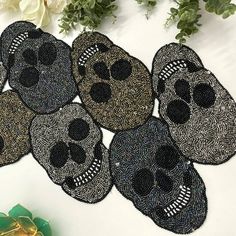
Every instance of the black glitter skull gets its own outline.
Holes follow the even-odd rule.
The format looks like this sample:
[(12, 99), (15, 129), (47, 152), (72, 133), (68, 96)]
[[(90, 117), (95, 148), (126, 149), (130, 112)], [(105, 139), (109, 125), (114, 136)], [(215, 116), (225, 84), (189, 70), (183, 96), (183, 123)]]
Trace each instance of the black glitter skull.
[(227, 160), (235, 154), (236, 150), (236, 106), (235, 102), (226, 89), (222, 86), (214, 75), (209, 71), (204, 68), (200, 60), (195, 52), (185, 46), (175, 44), (171, 44), (165, 46), (158, 51), (153, 62), (153, 83), (154, 89), (159, 100), (159, 108), (160, 114), (168, 124), (172, 136), (175, 141), (184, 155), (193, 160), (200, 163), (213, 164), (219, 164)]
[(100, 130), (94, 123), (92, 119), (79, 104), (72, 104), (64, 106), (61, 110), (49, 115), (40, 115), (36, 116), (32, 123), (30, 130), (33, 155), (38, 162), (45, 168), (53, 182), (62, 186), (65, 192), (77, 199), (85, 202), (92, 203), (99, 201), (104, 198), (111, 188), (111, 181), (108, 158), (108, 151), (102, 143), (102, 135)]
[(2, 43), (2, 57), (4, 65), (8, 68), (8, 77), (10, 86), (18, 92), (27, 106), (36, 112), (41, 113), (49, 113), (58, 109), (73, 99), (76, 95), (77, 89), (71, 71), (71, 58), (70, 54), (71, 50), (69, 46), (63, 42), (57, 39), (53, 36), (38, 29), (33, 24), (25, 22), (16, 22), (6, 28), (3, 32), (1, 37)]
[(182, 234), (191, 232), (201, 226), (205, 219), (207, 210), (207, 203), (204, 183), (191, 163), (187, 161), (178, 149), (174, 144), (168, 132), (168, 128), (163, 122), (156, 118), (152, 117), (143, 126), (129, 131), (120, 132), (116, 134), (112, 142), (110, 152), (111, 169), (115, 185), (122, 194), (133, 202), (136, 208), (149, 217), (158, 225), (173, 232)]

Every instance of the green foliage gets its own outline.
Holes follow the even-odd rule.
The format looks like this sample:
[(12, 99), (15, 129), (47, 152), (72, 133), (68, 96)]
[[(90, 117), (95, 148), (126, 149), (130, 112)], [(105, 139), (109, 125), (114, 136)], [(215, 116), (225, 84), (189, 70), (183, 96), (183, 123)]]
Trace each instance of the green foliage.
[(170, 11), (170, 16), (167, 20), (167, 25), (171, 22), (176, 22), (177, 24), (177, 28), (179, 29), (179, 33), (176, 35), (176, 39), (181, 43), (185, 43), (186, 42), (186, 38), (190, 37), (191, 35), (198, 32), (198, 29), (200, 25), (199, 20), (201, 16), (201, 14), (199, 14), (200, 9), (199, 4), (199, 0), (180, 0), (177, 4), (177, 8), (171, 8)]
[(214, 13), (218, 15), (222, 15), (222, 16), (224, 19), (227, 18), (232, 15), (236, 12), (236, 5), (232, 3), (231, 4), (231, 0), (204, 0), (205, 3), (206, 1), (205, 8), (208, 12)]
[[(94, 29), (98, 27), (106, 16), (114, 16), (114, 11), (117, 9), (116, 0), (72, 0), (70, 4), (67, 5), (63, 12), (63, 15), (60, 21), (61, 32), (65, 32), (67, 33), (70, 29), (75, 27), (78, 23), (82, 25), (91, 29)], [(176, 7), (172, 7), (170, 10), (169, 17), (167, 20), (166, 25), (170, 25), (172, 23), (176, 24), (179, 31), (175, 38), (181, 43), (185, 43), (187, 39), (193, 34), (197, 33), (201, 25), (199, 21), (201, 17), (200, 10), (200, 0), (172, 0), (176, 3)], [(205, 8), (207, 12), (218, 14), (216, 15), (221, 15), (223, 19), (227, 18), (232, 15), (236, 13), (236, 5), (230, 0), (203, 0), (205, 3)], [(138, 4), (140, 4), (147, 8), (148, 12), (155, 8), (157, 4), (157, 0), (136, 0)]]
[[(199, 4), (200, 4), (199, 0), (178, 0), (180, 1), (175, 1), (177, 4), (177, 8), (171, 8), (170, 11), (170, 16), (167, 21), (168, 26), (170, 22), (174, 23), (173, 22), (177, 24), (177, 28), (179, 29), (179, 33), (176, 35), (176, 39), (181, 43), (185, 43), (186, 42), (186, 38), (190, 37), (192, 34), (197, 33), (201, 25), (199, 22), (200, 17), (201, 19), (201, 14), (199, 14), (200, 9)], [(232, 3), (231, 4), (231, 0), (203, 0), (205, 3), (205, 9), (209, 12), (214, 13), (218, 15), (222, 15), (224, 19), (232, 15), (236, 12), (236, 5)]]
[(75, 27), (77, 23), (81, 24), (83, 26), (93, 29), (97, 28), (101, 23), (104, 18), (108, 16), (112, 16), (115, 17), (113, 13), (117, 8), (117, 5), (115, 4), (115, 0), (72, 0), (70, 4), (67, 5), (63, 11), (63, 15), (61, 19), (60, 20), (60, 24), (61, 32), (65, 32), (67, 33), (70, 29)]

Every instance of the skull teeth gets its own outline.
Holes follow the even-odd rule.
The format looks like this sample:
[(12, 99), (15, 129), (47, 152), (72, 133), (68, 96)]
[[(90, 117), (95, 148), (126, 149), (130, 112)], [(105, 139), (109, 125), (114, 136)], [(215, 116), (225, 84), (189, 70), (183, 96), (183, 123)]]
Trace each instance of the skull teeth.
[(191, 188), (190, 188), (186, 186), (180, 186), (180, 192), (176, 200), (172, 203), (166, 207), (165, 206), (164, 211), (168, 217), (171, 217), (175, 215), (183, 209), (189, 202), (191, 198)]
[(9, 54), (14, 54), (17, 49), (24, 40), (28, 38), (28, 32), (25, 32), (20, 34), (15, 38), (14, 38), (10, 46), (9, 50)]
[(185, 60), (175, 60), (177, 61), (173, 61), (169, 63), (165, 66), (164, 67), (161, 71), (158, 76), (159, 79), (165, 80), (170, 78), (174, 73), (183, 68), (187, 68), (187, 64), (186, 64)]
[(99, 49), (97, 44), (96, 44), (94, 45), (93, 45), (86, 49), (85, 50), (79, 58), (78, 61), (78, 65), (80, 66), (84, 66), (86, 63), (88, 59), (98, 52), (99, 52)]
[(76, 187), (87, 184), (89, 182), (98, 174), (101, 169), (101, 167), (102, 161), (98, 159), (95, 158), (89, 167), (85, 172), (78, 176), (74, 178), (74, 182)]

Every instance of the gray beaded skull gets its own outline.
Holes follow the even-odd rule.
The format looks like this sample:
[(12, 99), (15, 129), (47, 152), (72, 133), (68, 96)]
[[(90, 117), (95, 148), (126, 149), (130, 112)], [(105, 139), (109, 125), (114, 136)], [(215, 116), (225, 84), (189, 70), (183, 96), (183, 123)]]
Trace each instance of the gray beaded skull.
[(201, 226), (205, 219), (207, 210), (207, 203), (204, 183), (191, 163), (185, 159), (185, 158), (174, 144), (169, 134), (167, 125), (157, 118), (152, 117), (144, 125), (132, 130), (120, 132), (115, 135), (111, 145), (110, 156), (112, 175), (114, 179), (114, 184), (125, 197), (132, 201), (136, 208), (149, 217), (158, 225), (176, 233), (189, 233)]
[(33, 155), (38, 162), (43, 166), (54, 183), (61, 185), (64, 191), (76, 199), (90, 203), (93, 203), (99, 201), (104, 198), (111, 188), (111, 180), (109, 168), (108, 151), (102, 143), (102, 136), (101, 131), (95, 124), (92, 119), (80, 104), (73, 104), (67, 105), (60, 110), (52, 114), (46, 115), (40, 115), (36, 116), (32, 123), (30, 130)]
[(154, 89), (159, 102), (159, 111), (162, 118), (168, 123), (171, 135), (176, 142), (183, 154), (193, 161), (205, 164), (219, 164), (226, 161), (236, 153), (236, 103), (228, 92), (211, 72), (205, 69), (196, 53), (188, 47), (172, 43), (163, 47), (159, 50), (154, 58), (152, 76)]

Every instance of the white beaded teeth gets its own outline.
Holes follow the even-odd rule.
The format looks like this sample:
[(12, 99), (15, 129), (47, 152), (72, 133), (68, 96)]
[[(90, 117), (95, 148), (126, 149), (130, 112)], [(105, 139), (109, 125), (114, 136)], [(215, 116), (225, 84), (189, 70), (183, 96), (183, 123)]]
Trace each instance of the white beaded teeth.
[(99, 49), (97, 44), (94, 45), (89, 47), (90, 48), (85, 49), (85, 50), (79, 58), (78, 61), (78, 65), (80, 66), (84, 66), (90, 57), (91, 57), (98, 52), (99, 52)]
[(179, 70), (184, 69), (182, 68), (187, 68), (187, 65), (185, 60), (175, 60), (177, 61), (173, 61), (167, 64), (161, 71), (158, 76), (159, 79), (165, 80), (170, 78), (173, 74)]
[(96, 158), (95, 158), (89, 167), (85, 172), (78, 176), (73, 179), (74, 182), (76, 187), (87, 184), (89, 182), (97, 175), (101, 168), (102, 161)]
[(9, 50), (9, 54), (14, 54), (17, 49), (24, 40), (28, 38), (28, 32), (25, 32), (20, 34), (15, 38), (14, 38), (10, 46)]
[(164, 211), (168, 217), (171, 217), (175, 215), (181, 211), (189, 202), (191, 197), (191, 188), (186, 186), (180, 186), (180, 192), (177, 198), (173, 203), (168, 206), (164, 208)]

